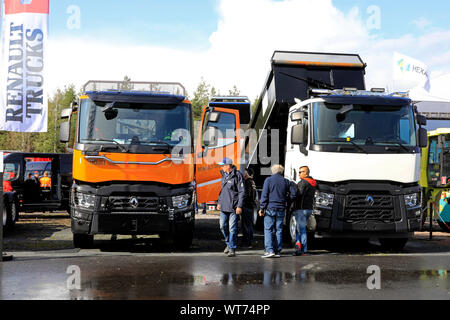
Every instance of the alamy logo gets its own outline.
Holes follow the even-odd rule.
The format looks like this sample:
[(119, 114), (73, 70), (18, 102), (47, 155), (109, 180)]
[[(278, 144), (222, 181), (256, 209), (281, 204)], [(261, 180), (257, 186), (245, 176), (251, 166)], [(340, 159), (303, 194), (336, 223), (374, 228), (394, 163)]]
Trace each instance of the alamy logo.
[(67, 269), (66, 273), (70, 275), (67, 280), (66, 284), (68, 290), (81, 290), (81, 271), (80, 267), (75, 265), (70, 265)]
[(372, 265), (367, 268), (367, 274), (370, 274), (370, 276), (367, 280), (367, 288), (370, 290), (380, 290), (381, 288), (381, 271), (380, 267), (375, 265)]

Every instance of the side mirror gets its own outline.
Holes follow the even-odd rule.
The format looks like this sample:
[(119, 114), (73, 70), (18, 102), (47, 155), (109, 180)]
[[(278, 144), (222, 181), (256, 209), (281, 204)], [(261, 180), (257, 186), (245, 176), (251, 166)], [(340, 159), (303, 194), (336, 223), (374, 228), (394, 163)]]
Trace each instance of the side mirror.
[(417, 123), (421, 126), (426, 126), (427, 124), (427, 119), (426, 117), (422, 115), (418, 115), (417, 118)]
[(291, 121), (295, 122), (299, 121), (303, 121), (304, 119), (304, 113), (302, 112), (295, 112), (291, 114)]
[(68, 119), (70, 118), (72, 114), (72, 109), (70, 108), (66, 108), (68, 109), (63, 109), (61, 113), (61, 119), (66, 120), (64, 119)]
[(309, 135), (305, 134), (305, 127), (302, 125), (297, 125), (292, 127), (291, 136), (291, 144), (296, 145), (306, 146), (307, 144), (307, 140), (308, 136)]
[(213, 147), (217, 146), (218, 140), (217, 142), (218, 136), (218, 129), (214, 127), (208, 127), (205, 132), (204, 134), (203, 145), (206, 147)]
[(66, 143), (70, 141), (70, 121), (65, 122), (61, 123), (60, 130), (60, 142), (62, 143)]
[(72, 113), (73, 112), (78, 110), (78, 103), (76, 102), (72, 102), (74, 103), (71, 103), (70, 108), (72, 109)]
[(420, 128), (418, 132), (419, 138), (419, 147), (422, 148), (426, 148), (428, 145), (428, 133), (426, 129), (422, 128)]
[(215, 123), (219, 122), (220, 118), (220, 113), (216, 112), (212, 112), (214, 113), (210, 113), (208, 121), (214, 123)]

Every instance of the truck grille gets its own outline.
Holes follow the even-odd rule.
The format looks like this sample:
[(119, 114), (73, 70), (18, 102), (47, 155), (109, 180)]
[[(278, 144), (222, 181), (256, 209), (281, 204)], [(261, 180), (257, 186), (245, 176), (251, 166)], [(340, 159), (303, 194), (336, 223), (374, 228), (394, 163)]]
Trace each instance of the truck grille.
[(347, 196), (346, 203), (346, 207), (349, 208), (393, 208), (393, 200), (392, 196), (384, 195), (371, 195), (374, 202), (371, 206), (367, 200), (368, 195), (351, 195)]
[(370, 195), (371, 199), (368, 199), (368, 195), (350, 195), (346, 197), (344, 213), (343, 217), (345, 221), (366, 221), (370, 220), (385, 221), (395, 221), (394, 202), (393, 196), (388, 195)]
[(160, 208), (161, 208), (160, 203), (160, 199), (156, 197), (109, 197), (109, 208), (111, 212), (128, 212), (126, 211), (135, 212), (143, 211), (150, 212), (159, 212)]
[(393, 221), (394, 219), (394, 211), (392, 210), (361, 210), (347, 209), (346, 211), (345, 209), (344, 219), (347, 221), (364, 221), (368, 220), (389, 221)]

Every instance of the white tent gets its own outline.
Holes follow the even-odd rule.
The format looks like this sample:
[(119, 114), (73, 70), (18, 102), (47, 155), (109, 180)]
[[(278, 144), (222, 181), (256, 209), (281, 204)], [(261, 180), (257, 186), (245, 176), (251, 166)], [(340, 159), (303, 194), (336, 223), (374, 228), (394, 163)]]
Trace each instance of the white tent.
[[(450, 72), (441, 76), (437, 77), (431, 79), (431, 88), (429, 92), (422, 87), (417, 87), (410, 90), (409, 95), (412, 100), (415, 101), (419, 112), (446, 113), (450, 113)], [(450, 128), (450, 120), (429, 120), (427, 126), (427, 130), (434, 130), (438, 128)]]

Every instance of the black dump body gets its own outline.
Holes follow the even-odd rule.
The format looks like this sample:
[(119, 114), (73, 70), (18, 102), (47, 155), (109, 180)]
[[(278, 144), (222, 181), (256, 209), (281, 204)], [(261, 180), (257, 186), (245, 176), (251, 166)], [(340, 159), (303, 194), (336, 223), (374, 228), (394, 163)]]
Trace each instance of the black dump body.
[[(33, 212), (57, 210), (69, 210), (69, 201), (70, 189), (73, 183), (72, 176), (72, 154), (23, 153), (11, 153), (4, 156), (5, 171), (14, 171), (13, 176), (10, 180), (11, 186), (19, 201), (19, 211), (26, 212)], [(46, 170), (51, 178), (51, 188), (43, 191), (38, 182), (32, 181), (28, 178), (28, 174), (38, 173), (40, 179)], [(38, 158), (51, 159), (51, 161), (26, 162), (31, 158)]]
[[(275, 51), (271, 61), (271, 69), (263, 88), (254, 114), (248, 128), (256, 130), (259, 135), (260, 130), (268, 130), (268, 157), (273, 157), (278, 154), (280, 164), (284, 163), (285, 158), (289, 109), (296, 104), (295, 99), (305, 100), (310, 98), (310, 89), (333, 89), (354, 88), (360, 90), (365, 90), (365, 64), (358, 55), (344, 54), (314, 53)], [(260, 164), (268, 161), (262, 161), (253, 157), (259, 157), (257, 150), (250, 150), (248, 138), (246, 142), (249, 155), (249, 166), (254, 169), (256, 185), (261, 188), (266, 177), (260, 174), (265, 166)], [(279, 129), (279, 150), (271, 150), (271, 129)], [(266, 167), (270, 167), (271, 162)]]

